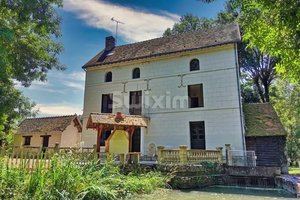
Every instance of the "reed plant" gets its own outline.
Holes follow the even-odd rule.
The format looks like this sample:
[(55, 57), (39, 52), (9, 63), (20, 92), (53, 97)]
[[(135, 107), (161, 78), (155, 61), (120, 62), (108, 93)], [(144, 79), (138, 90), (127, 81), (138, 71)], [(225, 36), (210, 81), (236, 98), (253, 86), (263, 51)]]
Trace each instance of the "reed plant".
[(141, 194), (150, 192), (164, 186), (167, 180), (164, 176), (157, 172), (151, 172), (131, 173), (127, 174), (123, 173), (119, 166), (112, 162), (108, 162), (101, 164), (96, 160), (91, 160), (87, 163), (83, 163), (76, 157), (71, 154), (57, 154), (51, 158), (51, 168), (45, 168), (43, 162), (37, 163), (35, 168), (30, 170), (26, 168), (9, 166), (7, 156), (0, 157), (0, 199), (8, 199), (27, 200), (31, 199), (42, 200), (91, 200), (109, 200), (122, 199), (131, 195)]

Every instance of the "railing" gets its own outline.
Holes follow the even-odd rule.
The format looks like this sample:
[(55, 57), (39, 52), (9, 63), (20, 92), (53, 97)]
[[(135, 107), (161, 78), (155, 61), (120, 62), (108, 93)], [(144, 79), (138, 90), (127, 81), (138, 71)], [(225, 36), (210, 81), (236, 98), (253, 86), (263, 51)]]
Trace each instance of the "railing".
[(190, 163), (198, 163), (200, 161), (204, 161), (221, 162), (222, 160), (222, 152), (220, 152), (217, 150), (188, 150), (187, 153), (187, 162)]
[[(132, 152), (125, 154), (113, 155), (100, 152), (96, 152), (96, 147), (82, 148), (59, 148), (57, 144), (55, 147), (42, 148), (38, 147), (12, 147), (0, 148), (0, 159), (5, 160), (5, 161), (9, 167), (20, 167), (29, 169), (33, 169), (37, 165), (42, 165), (48, 169), (51, 165), (51, 158), (57, 154), (62, 155), (67, 154), (71, 154), (74, 159), (81, 165), (96, 159), (102, 161), (108, 158), (118, 161), (124, 164), (127, 163), (138, 163), (140, 159), (140, 153)], [(222, 147), (219, 147), (214, 150), (195, 150), (187, 149), (187, 146), (182, 145), (177, 149), (166, 149), (161, 146), (157, 146), (157, 159), (158, 163), (173, 164), (198, 164), (204, 161), (223, 162), (223, 158)], [(226, 164), (233, 166), (255, 166), (256, 157), (255, 152), (245, 151), (240, 151), (232, 150), (229, 144), (226, 145)]]
[(94, 148), (60, 148), (56, 147), (39, 148), (40, 147), (10, 147), (0, 148), (0, 156), (1, 162), (4, 162), (8, 167), (13, 168), (21, 168), (25, 169), (30, 170), (37, 168), (37, 166), (47, 169), (51, 167), (52, 159), (54, 155), (67, 156), (72, 156), (72, 159), (80, 165), (84, 165), (92, 161), (102, 159), (107, 157), (101, 153), (94, 151)]
[(198, 164), (203, 161), (222, 162), (223, 160), (222, 148), (220, 147), (215, 150), (188, 150), (186, 146), (183, 145), (178, 148), (180, 149), (171, 149), (173, 150), (166, 149), (165, 150), (163, 146), (158, 146), (158, 162), (160, 163), (173, 164)]
[(244, 166), (255, 167), (256, 165), (256, 156), (254, 151), (250, 151), (236, 150), (230, 150), (228, 151), (229, 157), (229, 159), (227, 164), (230, 166)]
[(162, 150), (160, 156), (158, 156), (158, 160), (159, 158), (161, 162), (170, 163), (180, 163), (180, 155), (179, 150)]
[(136, 152), (130, 152), (126, 154), (112, 154), (101, 152), (96, 152), (96, 147), (88, 148), (59, 148), (57, 144), (55, 147), (39, 148), (41, 147), (10, 147), (0, 148), (0, 162), (4, 162), (7, 166), (11, 168), (21, 168), (27, 170), (31, 170), (37, 168), (37, 166), (47, 169), (51, 167), (51, 163), (53, 159), (53, 156), (57, 155), (62, 157), (65, 156), (71, 156), (78, 165), (83, 165), (87, 164), (92, 161), (101, 162), (110, 159), (123, 164), (128, 163), (138, 163), (140, 158), (140, 153)]

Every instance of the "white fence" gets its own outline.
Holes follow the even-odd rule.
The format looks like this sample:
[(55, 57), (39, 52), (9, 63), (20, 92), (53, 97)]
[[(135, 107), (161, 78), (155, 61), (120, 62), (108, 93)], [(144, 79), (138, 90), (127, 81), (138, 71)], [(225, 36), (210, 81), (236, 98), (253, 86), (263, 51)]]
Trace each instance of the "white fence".
[(227, 157), (228, 165), (233, 166), (256, 166), (256, 158), (255, 151), (251, 151), (235, 150), (229, 150), (228, 154), (227, 152), (228, 158)]

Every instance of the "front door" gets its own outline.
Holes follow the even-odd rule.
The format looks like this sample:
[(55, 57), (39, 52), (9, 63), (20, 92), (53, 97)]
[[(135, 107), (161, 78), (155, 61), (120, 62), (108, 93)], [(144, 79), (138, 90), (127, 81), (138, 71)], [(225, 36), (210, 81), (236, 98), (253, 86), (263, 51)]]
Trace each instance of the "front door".
[(205, 126), (204, 121), (197, 121), (195, 122), (190, 122), (190, 133), (191, 145), (191, 149), (206, 149), (205, 136)]
[(132, 152), (140, 152), (141, 136), (141, 128), (136, 128), (133, 135), (132, 142), (132, 149), (131, 147)]
[(49, 145), (49, 141), (50, 135), (45, 135), (41, 136), (42, 138), (42, 152), (45, 153), (46, 152)]
[(46, 135), (48, 136), (42, 136), (42, 146), (43, 148), (47, 148), (49, 145), (49, 141), (50, 135)]

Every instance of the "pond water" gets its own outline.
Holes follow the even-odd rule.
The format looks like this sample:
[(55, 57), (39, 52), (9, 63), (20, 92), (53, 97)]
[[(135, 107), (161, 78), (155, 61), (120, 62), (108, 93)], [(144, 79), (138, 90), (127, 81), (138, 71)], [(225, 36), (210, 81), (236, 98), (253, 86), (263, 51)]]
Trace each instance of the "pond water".
[(200, 190), (182, 190), (184, 191), (176, 190), (164, 190), (158, 191), (153, 194), (146, 195), (135, 197), (130, 200), (195, 200), (199, 199), (204, 200), (291, 200), (296, 199), (290, 194), (282, 190), (272, 189), (262, 189), (235, 187), (218, 186), (216, 187), (210, 187)]

